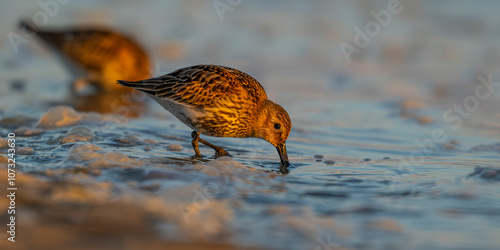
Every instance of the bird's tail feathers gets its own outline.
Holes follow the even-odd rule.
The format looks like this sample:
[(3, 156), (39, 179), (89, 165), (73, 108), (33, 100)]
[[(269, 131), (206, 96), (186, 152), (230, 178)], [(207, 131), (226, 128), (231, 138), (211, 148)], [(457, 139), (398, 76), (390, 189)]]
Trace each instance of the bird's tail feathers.
[(123, 86), (130, 87), (139, 91), (154, 95), (156, 91), (154, 89), (155, 85), (148, 84), (144, 81), (131, 81), (117, 80), (117, 84), (119, 84)]

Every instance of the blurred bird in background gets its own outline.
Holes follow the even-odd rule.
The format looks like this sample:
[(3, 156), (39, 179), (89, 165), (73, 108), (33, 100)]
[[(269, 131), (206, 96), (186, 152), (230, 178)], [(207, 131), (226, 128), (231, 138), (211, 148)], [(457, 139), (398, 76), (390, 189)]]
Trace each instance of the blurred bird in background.
[(65, 29), (41, 29), (29, 21), (23, 20), (19, 23), (21, 28), (34, 33), (46, 44), (58, 54), (71, 72), (75, 76), (75, 80), (72, 85), (72, 90), (74, 94), (81, 95), (89, 92), (88, 85), (92, 86), (90, 93), (108, 93), (127, 92), (132, 89), (115, 84), (117, 79), (124, 80), (135, 81), (149, 78), (151, 69), (149, 58), (145, 50), (135, 41), (131, 38), (104, 27), (73, 27)]

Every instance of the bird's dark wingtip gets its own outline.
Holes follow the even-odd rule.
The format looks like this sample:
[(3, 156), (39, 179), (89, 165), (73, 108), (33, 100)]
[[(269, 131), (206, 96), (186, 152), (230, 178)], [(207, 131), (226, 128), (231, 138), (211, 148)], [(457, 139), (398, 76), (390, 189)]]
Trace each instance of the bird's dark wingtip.
[(123, 80), (117, 80), (116, 84), (121, 84), (119, 85), (127, 86), (127, 82)]
[(136, 85), (135, 82), (133, 82), (122, 80), (117, 80), (117, 84), (119, 84), (123, 86), (130, 87), (134, 88), (137, 87), (137, 83)]
[(131, 81), (117, 80), (117, 84), (119, 84), (123, 86), (132, 88), (142, 92), (154, 95), (155, 93), (155, 91), (153, 89), (154, 86), (144, 85), (142, 81), (136, 81), (138, 82)]

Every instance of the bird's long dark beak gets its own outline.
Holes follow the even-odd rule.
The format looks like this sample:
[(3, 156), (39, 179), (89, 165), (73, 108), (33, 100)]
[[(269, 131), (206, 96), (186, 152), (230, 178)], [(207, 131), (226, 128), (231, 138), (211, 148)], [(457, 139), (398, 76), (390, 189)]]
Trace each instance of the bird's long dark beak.
[(285, 142), (282, 143), (277, 145), (276, 147), (279, 154), (282, 166), (283, 167), (288, 167), (290, 165), (288, 159), (287, 153), (286, 146)]

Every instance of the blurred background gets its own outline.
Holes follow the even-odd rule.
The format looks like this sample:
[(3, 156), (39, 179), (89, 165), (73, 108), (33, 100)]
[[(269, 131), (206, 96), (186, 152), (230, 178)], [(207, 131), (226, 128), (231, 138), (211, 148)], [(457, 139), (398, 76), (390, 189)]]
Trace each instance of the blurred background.
[[(21, 18), (40, 20), (41, 28), (69, 28), (77, 26), (105, 26), (132, 37), (150, 53), (153, 75), (161, 75), (182, 67), (198, 64), (217, 64), (231, 66), (253, 75), (272, 93), (281, 99), (280, 95), (289, 96), (285, 92), (305, 88), (310, 95), (327, 93), (335, 98), (352, 97), (343, 93), (354, 94), (366, 99), (419, 99), (426, 102), (440, 101), (446, 107), (474, 91), (480, 75), (494, 74), (498, 67), (498, 49), (499, 23), (496, 18), (496, 1), (487, 1), (480, 4), (442, 1), (438, 3), (398, 1), (397, 14), (391, 13), (389, 21), (383, 27), (370, 12), (388, 12), (390, 1), (353, 2), (319, 1), (312, 3), (294, 2), (290, 3), (240, 2), (176, 2), (160, 3), (155, 1), (137, 2), (69, 2), (65, 4), (49, 1), (44, 5), (25, 0), (2, 9), (2, 32), (7, 37), (0, 43), (4, 64), (8, 69), (2, 76), (7, 81), (30, 82), (37, 80), (42, 84), (28, 84), (24, 96), (37, 95), (56, 101), (66, 94), (57, 84), (73, 79), (61, 63), (36, 39), (19, 40), (9, 32), (23, 35), (17, 27)], [(488, 99), (474, 116), (482, 119), (497, 118), (488, 107), (493, 101)], [(356, 46), (355, 39), (359, 41), (357, 28), (369, 39), (364, 47)], [(378, 23), (373, 36), (367, 36), (365, 27), (374, 21)], [(353, 46), (353, 52), (343, 52), (343, 43)], [(50, 91), (40, 93), (39, 85)], [(285, 84), (290, 88), (281, 88)]]
[[(0, 233), (0, 245), (13, 249), (40, 246), (59, 248), (117, 247), (132, 249), (148, 244), (151, 248), (194, 249), (423, 249), (497, 249), (500, 245), (499, 188), (500, 118), (500, 75), (500, 1), (271, 1), (227, 0), (193, 1), (126, 0), (92, 1), (25, 1), (0, 2), (0, 127), (4, 143), (8, 133), (15, 131), (21, 152), (18, 158), (19, 181), (23, 188), (19, 195), (19, 243), (12, 244)], [(218, 145), (227, 146), (234, 159), (193, 160), (188, 129), (158, 105), (140, 96), (113, 108), (117, 99), (105, 94), (93, 99), (78, 99), (71, 95), (70, 85), (75, 79), (53, 51), (37, 39), (25, 37), (18, 27), (21, 18), (31, 20), (41, 28), (68, 28), (80, 26), (105, 26), (134, 38), (149, 54), (152, 76), (159, 76), (183, 67), (199, 64), (213, 64), (229, 66), (250, 74), (264, 86), (270, 99), (284, 106), (292, 118), (293, 128), (287, 145), (293, 166), (287, 176), (276, 173), (278, 156), (267, 142), (250, 139), (211, 139)], [(0, 141), (2, 160), (6, 162), (6, 146)], [(211, 155), (211, 151), (203, 147), (202, 154)], [(2, 208), (2, 221), (8, 217)]]

